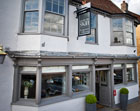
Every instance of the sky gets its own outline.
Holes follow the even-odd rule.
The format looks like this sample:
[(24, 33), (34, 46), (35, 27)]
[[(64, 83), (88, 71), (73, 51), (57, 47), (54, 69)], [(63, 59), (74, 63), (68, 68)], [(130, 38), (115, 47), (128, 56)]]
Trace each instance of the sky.
[[(138, 14), (140, 15), (140, 0), (125, 0), (128, 4), (128, 10)], [(112, 0), (112, 2), (113, 2), (119, 7), (120, 7), (122, 2), (124, 1), (122, 0)]]

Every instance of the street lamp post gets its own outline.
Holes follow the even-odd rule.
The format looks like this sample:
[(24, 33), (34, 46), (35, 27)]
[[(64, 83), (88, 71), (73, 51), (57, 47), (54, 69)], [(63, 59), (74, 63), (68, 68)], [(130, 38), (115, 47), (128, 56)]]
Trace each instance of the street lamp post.
[(4, 52), (2, 46), (0, 46), (0, 64), (3, 64), (5, 57), (5, 56), (8, 54)]

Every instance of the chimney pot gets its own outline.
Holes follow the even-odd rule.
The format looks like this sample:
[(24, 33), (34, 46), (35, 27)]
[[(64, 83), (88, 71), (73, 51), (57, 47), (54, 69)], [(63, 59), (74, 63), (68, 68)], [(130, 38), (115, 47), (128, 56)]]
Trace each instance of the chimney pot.
[(127, 4), (124, 0), (123, 3), (121, 5), (121, 10), (125, 12), (129, 11), (128, 10), (128, 2)]

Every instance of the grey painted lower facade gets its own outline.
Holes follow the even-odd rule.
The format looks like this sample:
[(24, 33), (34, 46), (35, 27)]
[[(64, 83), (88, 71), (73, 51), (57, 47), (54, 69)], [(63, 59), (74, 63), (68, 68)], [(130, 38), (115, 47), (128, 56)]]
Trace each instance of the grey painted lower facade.
[[(100, 104), (111, 107), (115, 107), (118, 104), (119, 100), (119, 89), (123, 87), (126, 87), (130, 89), (130, 95), (129, 100), (132, 102), (136, 102), (132, 100), (136, 100), (138, 96), (139, 87), (138, 89), (137, 67), (137, 61), (138, 57), (131, 55), (126, 57), (121, 55), (114, 56), (106, 55), (101, 55), (97, 57), (89, 54), (80, 55), (76, 54), (74, 54), (74, 52), (72, 57), (69, 53), (68, 55), (59, 56), (56, 54), (54, 52), (52, 57), (52, 53), (48, 53), (51, 55), (43, 55), (43, 56), (32, 54), (34, 55), (33, 57), (30, 53), (27, 57), (27, 54), (24, 55), (20, 53), (20, 54), (15, 53), (14, 56), (12, 52), (9, 53), (11, 59), (7, 57), (8, 61), (12, 61), (9, 63), (8, 67), (10, 74), (7, 73), (8, 70), (4, 71), (8, 74), (8, 76), (6, 75), (5, 74), (6, 78), (9, 76), (9, 79), (7, 80), (8, 88), (3, 88), (8, 90), (10, 91), (5, 92), (5, 98), (8, 98), (6, 99), (2, 99), (5, 101), (1, 104), (8, 102), (7, 107), (3, 107), (3, 110), (11, 111), (22, 111), (24, 108), (30, 110), (31, 107), (32, 111), (35, 107), (39, 111), (43, 111), (47, 110), (47, 106), (48, 106), (50, 111), (54, 111), (53, 108), (53, 104), (56, 105), (56, 110), (58, 106), (59, 107), (62, 107), (60, 108), (65, 109), (64, 103), (74, 105), (76, 103), (71, 101), (77, 101), (82, 107), (74, 111), (82, 111), (85, 106), (84, 101), (84, 97), (88, 94), (95, 94), (97, 97), (99, 105)], [(42, 85), (43, 75), (49, 72), (45, 72), (44, 68), (51, 67), (60, 67), (58, 66), (62, 66), (66, 69), (60, 68), (61, 69), (56, 68), (55, 71), (56, 69), (60, 70), (56, 73), (62, 72), (61, 73), (65, 70), (66, 77), (65, 78), (66, 82), (65, 85), (66, 87), (65, 92), (66, 93), (61, 95), (48, 98), (42, 98)], [(123, 83), (118, 85), (115, 85), (114, 80), (114, 65), (116, 64), (123, 64), (124, 72), (125, 73), (127, 64), (134, 64), (135, 68), (135, 78), (133, 82), (127, 83), (125, 77)], [(21, 97), (22, 87), (22, 77), (25, 77), (27, 75), (33, 76), (35, 75), (36, 76), (35, 83), (36, 81), (35, 90), (35, 96), (31, 99), (26, 99), (23, 97)], [(72, 79), (74, 74), (76, 74), (80, 72), (85, 73), (90, 75), (89, 84), (89, 88), (88, 90), (80, 91), (81, 92), (76, 91), (74, 92)], [(113, 90), (117, 90), (117, 94), (115, 97), (113, 94)], [(104, 72), (107, 76), (103, 78), (103, 74)], [(7, 59), (3, 65), (7, 64)], [(48, 70), (52, 71), (54, 70), (50, 69)], [(43, 107), (46, 110), (42, 110)], [(11, 108), (11, 104), (12, 102), (12, 106)], [(9, 96), (6, 95), (10, 95), (9, 99)], [(135, 94), (134, 92), (135, 89)], [(72, 110), (74, 109), (69, 109)]]

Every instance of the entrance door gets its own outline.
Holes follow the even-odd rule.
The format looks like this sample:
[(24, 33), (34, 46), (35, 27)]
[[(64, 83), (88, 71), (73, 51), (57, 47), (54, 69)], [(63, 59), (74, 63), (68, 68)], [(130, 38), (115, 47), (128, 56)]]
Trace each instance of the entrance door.
[(96, 73), (96, 96), (99, 103), (99, 104), (107, 106), (110, 106), (111, 104), (111, 95), (110, 91), (111, 93), (110, 84), (109, 71), (107, 70), (97, 70)]

